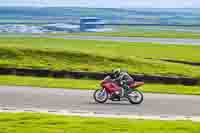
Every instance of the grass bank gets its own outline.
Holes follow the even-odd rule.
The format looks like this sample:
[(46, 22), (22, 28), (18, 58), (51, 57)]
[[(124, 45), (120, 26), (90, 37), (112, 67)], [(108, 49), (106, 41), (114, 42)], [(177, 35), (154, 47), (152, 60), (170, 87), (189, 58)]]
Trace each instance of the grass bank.
[[(194, 62), (200, 62), (200, 46), (195, 46), (165, 45), (149, 43), (137, 43), (119, 42), (78, 40), (51, 39), (47, 38), (8, 38), (0, 38), (0, 67), (28, 68), (31, 69), (43, 69), (58, 70), (79, 71), (102, 72), (108, 72), (112, 69), (118, 67), (123, 68), (127, 70), (131, 73), (135, 73), (153, 75), (176, 76), (195, 77), (200, 77), (200, 67), (196, 66), (189, 65), (177, 63), (172, 63), (159, 60), (162, 59), (167, 59), (187, 61)], [(185, 53), (191, 53), (189, 55)]]
[[(22, 86), (27, 86), (53, 88), (59, 88), (72, 89), (93, 90), (99, 88), (100, 81), (95, 80), (79, 79), (62, 79), (46, 78), (30, 77), (10, 76), (0, 76), (0, 85)], [(183, 94), (200, 95), (200, 86), (192, 86), (174, 85), (154, 84), (145, 84), (144, 86), (139, 89), (143, 91), (144, 92), (159, 93), (178, 94)]]
[(142, 133), (146, 132), (151, 133), (171, 133), (169, 132), (178, 133), (200, 133), (200, 124), (195, 122), (187, 121), (164, 121), (146, 120), (122, 119), (100, 118), (92, 118), (74, 117), (66, 116), (54, 115), (31, 113), (0, 113), (0, 132), (3, 133), (27, 133), (25, 132), (34, 133), (38, 132), (43, 133), (98, 133), (134, 133)]

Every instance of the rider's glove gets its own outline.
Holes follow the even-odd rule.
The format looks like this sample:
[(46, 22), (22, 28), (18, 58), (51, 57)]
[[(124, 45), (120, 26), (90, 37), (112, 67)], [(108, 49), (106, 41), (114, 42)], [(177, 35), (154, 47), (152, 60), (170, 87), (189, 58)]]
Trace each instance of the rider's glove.
[(125, 80), (121, 80), (120, 83), (120, 85), (123, 85), (127, 82)]

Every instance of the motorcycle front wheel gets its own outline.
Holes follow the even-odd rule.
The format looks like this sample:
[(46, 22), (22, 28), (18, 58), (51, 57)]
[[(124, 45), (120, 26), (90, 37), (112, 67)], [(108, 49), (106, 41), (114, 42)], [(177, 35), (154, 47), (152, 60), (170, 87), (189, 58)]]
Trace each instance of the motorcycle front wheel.
[(141, 91), (140, 93), (140, 91), (135, 89), (134, 91), (133, 89), (133, 92), (129, 94), (127, 98), (128, 98), (129, 102), (132, 104), (141, 104), (143, 101), (143, 95)]
[(99, 89), (95, 90), (95, 91), (93, 95), (94, 100), (99, 103), (104, 103), (108, 100), (108, 96), (109, 98), (107, 91), (106, 93), (105, 89)]

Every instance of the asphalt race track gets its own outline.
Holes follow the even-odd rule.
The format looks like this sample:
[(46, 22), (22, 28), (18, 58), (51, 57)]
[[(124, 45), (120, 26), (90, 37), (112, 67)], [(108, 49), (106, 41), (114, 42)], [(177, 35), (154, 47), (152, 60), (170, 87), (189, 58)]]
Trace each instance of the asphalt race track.
[(0, 86), (0, 107), (5, 107), (28, 108), (40, 108), (44, 109), (67, 110), (75, 110), (88, 111), (95, 112), (101, 114), (108, 114), (131, 115), (156, 115), (163, 116), (167, 115), (174, 116), (200, 116), (200, 97), (198, 96), (175, 95), (161, 94), (144, 94), (144, 102), (140, 105), (131, 105), (128, 101), (116, 102), (108, 102), (104, 104), (99, 104), (95, 103), (92, 97), (93, 91), (68, 90), (60, 89), (35, 88), (29, 87), (16, 87)]
[(137, 37), (118, 37), (100, 36), (89, 36), (71, 35), (58, 35), (52, 36), (54, 35), (48, 35), (42, 34), (40, 35), (28, 34), (8, 35), (10, 34), (6, 35), (0, 35), (0, 37), (39, 37), (56, 38), (70, 39), (87, 40), (91, 40), (108, 41), (125, 42), (148, 42), (164, 44), (169, 44), (186, 45), (200, 45), (200, 39), (185, 39), (167, 38), (155, 38)]
[(164, 44), (177, 44), (194, 45), (200, 45), (200, 39), (184, 39), (168, 38), (154, 38), (138, 37), (114, 37), (98, 36), (80, 36), (69, 35), (65, 36), (58, 36), (65, 39), (72, 39), (89, 40), (94, 40), (105, 41), (109, 41), (126, 42), (150, 42)]

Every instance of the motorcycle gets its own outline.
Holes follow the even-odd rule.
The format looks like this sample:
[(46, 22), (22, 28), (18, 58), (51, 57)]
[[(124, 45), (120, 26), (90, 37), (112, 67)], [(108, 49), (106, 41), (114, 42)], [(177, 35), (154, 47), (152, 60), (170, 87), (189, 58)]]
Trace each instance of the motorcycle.
[[(129, 89), (129, 91), (127, 92), (125, 92), (125, 89), (119, 86), (115, 81), (109, 79), (104, 79), (101, 83), (101, 89), (96, 89), (93, 95), (94, 100), (98, 103), (104, 103), (108, 100), (115, 101), (120, 101), (125, 98), (127, 100), (132, 104), (139, 104), (143, 102), (143, 96), (142, 92), (137, 89), (139, 87), (144, 85), (144, 82), (135, 82), (131, 84), (128, 85)], [(121, 83), (120, 81), (120, 83), (122, 87), (124, 83), (123, 82)]]

